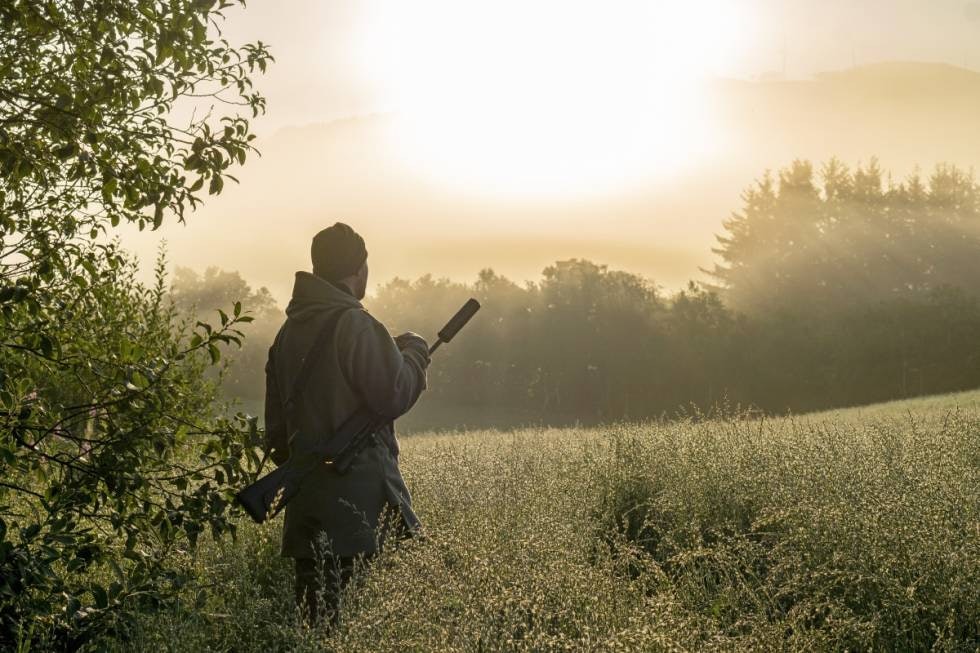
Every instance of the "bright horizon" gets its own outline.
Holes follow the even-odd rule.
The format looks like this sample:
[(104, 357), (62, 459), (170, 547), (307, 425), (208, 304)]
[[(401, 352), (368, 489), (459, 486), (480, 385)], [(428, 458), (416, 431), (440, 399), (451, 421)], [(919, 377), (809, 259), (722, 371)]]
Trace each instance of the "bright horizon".
[(395, 3), (373, 11), (357, 53), (366, 80), (378, 90), (381, 104), (397, 115), (390, 146), (391, 154), (440, 183), (480, 195), (570, 198), (622, 190), (647, 181), (672, 177), (724, 145), (724, 137), (709, 104), (704, 82), (734, 56), (745, 36), (745, 15), (721, 0), (699, 0), (683, 3), (654, 3), (632, 0), (589, 3), (502, 1), (486, 6), (439, 0), (416, 3)]
[[(857, 98), (840, 104), (828, 95), (823, 124), (804, 134), (787, 116), (807, 110), (814, 101), (789, 80), (807, 80), (823, 72), (892, 61), (934, 62), (967, 69), (980, 68), (980, 2), (969, 0), (836, 2), (756, 0), (696, 0), (692, 2), (456, 2), (429, 0), (417, 3), (298, 0), (288, 5), (259, 1), (229, 12), (225, 35), (232, 41), (263, 39), (278, 60), (256, 84), (268, 99), (268, 113), (254, 121), (263, 157), (252, 157), (241, 172), (242, 186), (231, 185), (188, 217), (188, 227), (168, 224), (156, 234), (126, 234), (123, 241), (148, 265), (161, 239), (167, 239), (172, 263), (200, 270), (212, 265), (239, 271), (253, 286), (269, 285), (281, 301), (288, 292), (292, 271), (306, 267), (306, 244), (317, 229), (341, 219), (366, 233), (376, 262), (373, 283), (425, 273), (470, 280), (481, 267), (492, 267), (517, 280), (534, 278), (543, 266), (559, 258), (581, 257), (642, 273), (675, 288), (709, 262), (712, 235), (739, 204), (741, 191), (764, 172), (806, 157), (821, 162), (836, 154), (853, 166), (876, 155), (900, 177), (917, 164), (927, 169), (944, 160), (969, 167), (979, 161), (953, 142), (924, 149), (884, 140), (855, 125), (855, 133), (820, 134), (834, 124), (891, 119), (876, 115), (876, 82), (861, 83)], [(919, 125), (943, 108), (926, 108), (907, 119)], [(751, 85), (734, 87), (718, 79), (749, 80)], [(852, 112), (845, 118), (825, 115), (839, 107)]]

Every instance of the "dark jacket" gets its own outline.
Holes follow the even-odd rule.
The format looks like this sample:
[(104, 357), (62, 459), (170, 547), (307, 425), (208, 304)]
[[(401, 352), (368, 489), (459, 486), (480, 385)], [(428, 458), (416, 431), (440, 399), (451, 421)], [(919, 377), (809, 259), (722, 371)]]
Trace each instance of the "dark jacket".
[[(334, 336), (323, 348), (297, 404), (296, 415), (305, 428), (329, 434), (362, 406), (393, 420), (410, 410), (426, 386), (425, 372), (429, 359), (425, 342), (417, 336), (399, 340), (401, 350), (384, 327), (351, 294), (307, 272), (298, 272), (285, 322), (270, 349), (266, 372), (266, 445), (277, 465), (288, 459), (289, 449), (288, 435), (297, 429), (285, 415), (284, 406), (304, 358), (319, 333), (336, 317)], [(375, 552), (377, 544), (376, 531), (384, 506), (396, 507), (407, 527), (415, 530), (419, 525), (397, 463), (398, 447), (392, 423), (377, 434), (378, 444), (361, 451), (345, 475), (338, 474), (325, 465), (312, 473), (305, 481), (299, 494), (286, 506), (283, 532), (282, 555), (297, 558), (313, 558), (313, 543), (324, 534), (334, 554), (344, 556)]]

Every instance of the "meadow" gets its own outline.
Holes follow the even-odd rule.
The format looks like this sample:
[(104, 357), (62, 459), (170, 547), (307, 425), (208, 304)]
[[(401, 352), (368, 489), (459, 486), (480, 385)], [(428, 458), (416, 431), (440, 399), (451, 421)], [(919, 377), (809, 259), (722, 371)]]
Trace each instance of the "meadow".
[(708, 416), (694, 412), (677, 420), (587, 428), (427, 433), (403, 438), (402, 467), (427, 535), (385, 552), (345, 595), (341, 624), (332, 632), (301, 627), (292, 604), (292, 563), (277, 556), (281, 520), (260, 527), (242, 520), (236, 542), (206, 542), (180, 563), (199, 572), (177, 608), (142, 614), (123, 639), (102, 644), (121, 650), (192, 651), (558, 651), (714, 651), (781, 650), (976, 651), (980, 645), (980, 391), (779, 419), (753, 417), (733, 411)]

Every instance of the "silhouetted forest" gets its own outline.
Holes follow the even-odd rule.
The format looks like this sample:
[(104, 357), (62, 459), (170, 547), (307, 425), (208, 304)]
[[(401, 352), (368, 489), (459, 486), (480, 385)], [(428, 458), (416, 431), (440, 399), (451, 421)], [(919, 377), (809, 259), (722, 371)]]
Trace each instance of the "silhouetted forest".
[[(773, 412), (802, 411), (980, 387), (980, 301), (980, 193), (974, 177), (954, 167), (939, 167), (930, 177), (913, 176), (896, 184), (875, 163), (852, 170), (833, 160), (818, 173), (809, 162), (797, 162), (777, 175), (767, 175), (745, 193), (743, 207), (724, 223), (710, 284), (691, 283), (682, 291), (666, 294), (651, 280), (584, 260), (559, 261), (544, 270), (541, 280), (521, 286), (486, 269), (470, 284), (429, 277), (386, 282), (367, 307), (394, 331), (414, 330), (430, 338), (468, 296), (478, 297), (485, 308), (459, 338), (439, 352), (429, 373), (430, 389), (405, 424), (421, 427), (488, 424), (594, 422), (668, 415), (693, 404), (704, 410), (726, 402)], [(237, 293), (261, 311), (242, 361), (229, 370), (226, 388), (255, 406), (263, 394), (262, 355), (280, 320), (266, 293), (252, 293), (239, 278), (212, 299), (219, 306)], [(212, 270), (210, 276), (178, 275), (174, 293), (186, 305), (208, 306), (202, 299), (224, 276)]]

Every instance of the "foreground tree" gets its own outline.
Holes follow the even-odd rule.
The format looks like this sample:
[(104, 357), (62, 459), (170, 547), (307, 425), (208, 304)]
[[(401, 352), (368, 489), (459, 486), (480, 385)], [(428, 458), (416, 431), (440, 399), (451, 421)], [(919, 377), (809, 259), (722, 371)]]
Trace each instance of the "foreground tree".
[(264, 110), (264, 99), (252, 89), (251, 74), (264, 70), (271, 57), (262, 43), (235, 47), (220, 37), (224, 11), (238, 2), (207, 0), (53, 0), (0, 2), (0, 545), (0, 648), (53, 636), (69, 647), (112, 623), (138, 602), (162, 600), (179, 578), (168, 570), (168, 553), (191, 545), (205, 528), (218, 535), (232, 529), (226, 517), (231, 488), (251, 458), (242, 426), (209, 418), (210, 391), (201, 378), (201, 366), (220, 359), (220, 346), (240, 339), (241, 306), (220, 315), (220, 327), (179, 325), (163, 298), (162, 276), (154, 290), (136, 284), (131, 266), (106, 236), (123, 221), (154, 229), (170, 218), (182, 221), (204, 193), (221, 193), (231, 166), (243, 163), (253, 146), (248, 120)]

